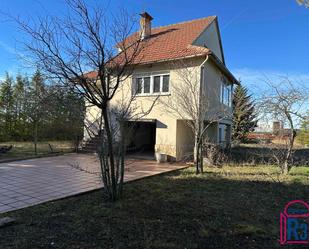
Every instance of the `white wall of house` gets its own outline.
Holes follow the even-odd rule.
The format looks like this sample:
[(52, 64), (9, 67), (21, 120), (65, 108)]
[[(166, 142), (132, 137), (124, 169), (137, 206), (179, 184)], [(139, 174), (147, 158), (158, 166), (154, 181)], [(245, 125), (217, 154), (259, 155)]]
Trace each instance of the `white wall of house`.
[(209, 48), (221, 61), (222, 62), (224, 62), (224, 57), (223, 52), (221, 48), (221, 41), (218, 28), (217, 22), (215, 19), (206, 29), (193, 43), (193, 45), (195, 45)]
[[(111, 102), (111, 106), (117, 106), (126, 99), (131, 97), (133, 84), (135, 84), (134, 78), (144, 76), (151, 76), (163, 74), (169, 74), (170, 78), (170, 92), (162, 94), (149, 114), (142, 119), (155, 119), (157, 124), (156, 133), (156, 142), (155, 149), (179, 160), (187, 152), (191, 150), (194, 143), (192, 132), (190, 128), (186, 126), (184, 121), (180, 120), (184, 117), (177, 117), (177, 114), (169, 112), (167, 107), (161, 103), (168, 98), (173, 98), (173, 84), (181, 85), (183, 83), (174, 69), (175, 64), (167, 63), (156, 63), (158, 64), (140, 66), (136, 69), (133, 75), (125, 81), (119, 89)], [(220, 102), (220, 92), (222, 81), (222, 75), (219, 69), (209, 60), (208, 60), (205, 66), (204, 75), (204, 86), (203, 91), (206, 91), (210, 107), (219, 110), (224, 106)], [(148, 94), (137, 96), (135, 100), (132, 104), (134, 106), (136, 113), (142, 112), (142, 110), (148, 110), (158, 95)], [(204, 57), (190, 59), (190, 66), (198, 73), (197, 78), (199, 81), (200, 71), (200, 66), (205, 59)], [(218, 142), (218, 124), (214, 123), (207, 131), (208, 135), (212, 142)], [(95, 107), (87, 108), (87, 114), (86, 119), (90, 121), (95, 121), (99, 115), (99, 110)], [(88, 136), (85, 132), (85, 137), (87, 140)]]

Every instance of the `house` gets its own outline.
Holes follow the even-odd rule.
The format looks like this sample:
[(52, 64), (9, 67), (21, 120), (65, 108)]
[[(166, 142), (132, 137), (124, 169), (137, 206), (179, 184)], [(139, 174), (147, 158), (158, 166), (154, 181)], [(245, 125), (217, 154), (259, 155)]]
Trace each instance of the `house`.
[[(141, 13), (140, 28), (141, 37), (147, 44), (138, 57), (138, 62), (132, 75), (127, 79), (121, 92), (117, 93), (112, 100), (112, 104), (116, 105), (117, 101), (125, 95), (130, 95), (133, 88), (137, 92), (135, 103), (141, 108), (149, 107), (154, 96), (158, 96), (162, 100), (173, 100), (175, 93), (173, 86), (182, 86), (183, 82), (176, 71), (189, 67), (193, 69), (200, 88), (206, 95), (197, 94), (196, 98), (200, 101), (201, 95), (209, 101), (211, 110), (220, 110), (222, 106), (230, 115), (232, 111), (232, 98), (233, 84), (237, 84), (237, 80), (226, 67), (217, 17), (213, 16), (169, 25), (152, 29), (152, 18), (147, 12)], [(133, 151), (148, 151), (152, 153), (159, 151), (167, 155), (171, 159), (181, 160), (185, 155), (194, 151), (194, 136), (192, 130), (188, 127), (187, 122), (183, 117), (172, 114), (164, 107), (160, 100), (148, 114), (138, 121), (134, 121), (134, 135), (128, 147)], [(226, 145), (230, 143), (232, 121), (230, 116), (224, 116), (216, 122), (211, 123), (207, 132), (209, 139), (214, 143)], [(87, 109), (87, 120), (94, 121), (98, 110), (94, 107)], [(182, 68), (175, 69), (175, 62), (182, 61)], [(85, 139), (90, 138), (85, 131)], [(135, 34), (127, 39), (134, 39)]]

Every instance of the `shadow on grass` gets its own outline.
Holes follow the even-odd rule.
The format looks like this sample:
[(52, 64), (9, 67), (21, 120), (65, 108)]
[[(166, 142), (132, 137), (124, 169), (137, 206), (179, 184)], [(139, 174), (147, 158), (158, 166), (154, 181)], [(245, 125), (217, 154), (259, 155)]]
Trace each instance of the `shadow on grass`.
[(261, 181), (242, 180), (222, 177), (218, 174), (207, 173), (201, 176), (196, 176), (191, 169), (184, 170), (150, 178), (144, 180), (126, 184), (124, 199), (114, 204), (102, 203), (102, 191), (97, 191), (89, 194), (37, 206), (14, 212), (8, 215), (18, 218), (17, 224), (0, 229), (0, 245), (6, 248), (152, 248), (281, 248), (278, 242), (279, 238), (279, 215), (288, 201), (295, 199), (302, 199), (308, 202), (309, 190), (308, 186), (297, 183), (290, 184)]

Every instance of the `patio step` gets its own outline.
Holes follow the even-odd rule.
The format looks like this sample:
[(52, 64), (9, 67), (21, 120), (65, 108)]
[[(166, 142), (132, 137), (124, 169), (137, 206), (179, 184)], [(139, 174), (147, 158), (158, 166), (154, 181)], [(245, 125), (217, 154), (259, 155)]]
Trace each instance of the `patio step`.
[(81, 152), (89, 153), (94, 152), (97, 150), (97, 147), (99, 143), (100, 139), (101, 138), (97, 135), (93, 137), (89, 140), (85, 142), (86, 143), (82, 145)]

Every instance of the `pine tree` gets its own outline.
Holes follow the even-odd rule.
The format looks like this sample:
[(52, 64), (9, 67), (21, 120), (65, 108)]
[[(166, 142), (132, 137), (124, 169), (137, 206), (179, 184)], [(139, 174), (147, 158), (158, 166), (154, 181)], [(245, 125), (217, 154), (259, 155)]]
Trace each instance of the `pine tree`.
[(246, 139), (246, 135), (250, 132), (254, 131), (254, 130), (257, 125), (257, 123), (255, 111), (254, 104), (251, 100), (251, 95), (248, 95), (248, 91), (245, 87), (240, 84), (236, 88), (234, 92), (233, 101), (233, 132), (232, 137), (234, 141), (243, 141)]
[(40, 71), (36, 70), (31, 80), (30, 92), (28, 98), (30, 97), (31, 98), (29, 111), (28, 115), (31, 119), (33, 127), (33, 133), (34, 151), (36, 155), (37, 153), (37, 146), (39, 133), (39, 129), (43, 121), (45, 115), (46, 109), (44, 105), (45, 99), (45, 85), (43, 77)]
[(0, 88), (0, 118), (1, 132), (0, 136), (2, 140), (7, 140), (11, 138), (11, 136), (13, 128), (12, 124), (13, 116), (13, 106), (14, 102), (13, 93), (13, 89), (14, 81), (12, 77), (6, 72), (6, 76), (4, 81), (1, 83)]
[(13, 89), (13, 117), (14, 117), (12, 122), (14, 127), (13, 130), (12, 137), (16, 140), (20, 140), (25, 135), (24, 132), (25, 123), (26, 119), (25, 114), (25, 109), (24, 105), (25, 101), (25, 82), (21, 74), (16, 75), (16, 82)]
[(7, 72), (5, 80), (0, 81), (0, 141), (33, 141), (35, 150), (39, 139), (43, 140), (72, 139), (76, 140), (77, 137), (81, 137), (83, 133), (83, 125), (85, 109), (84, 100), (78, 93), (73, 92), (70, 88), (61, 86), (51, 82), (45, 83), (45, 79), (38, 69), (32, 76), (30, 80), (26, 75), (18, 74), (13, 78)]
[(309, 146), (309, 111), (307, 115), (307, 116), (303, 119), (301, 124), (299, 134), (297, 135), (297, 139), (301, 144), (305, 146)]

